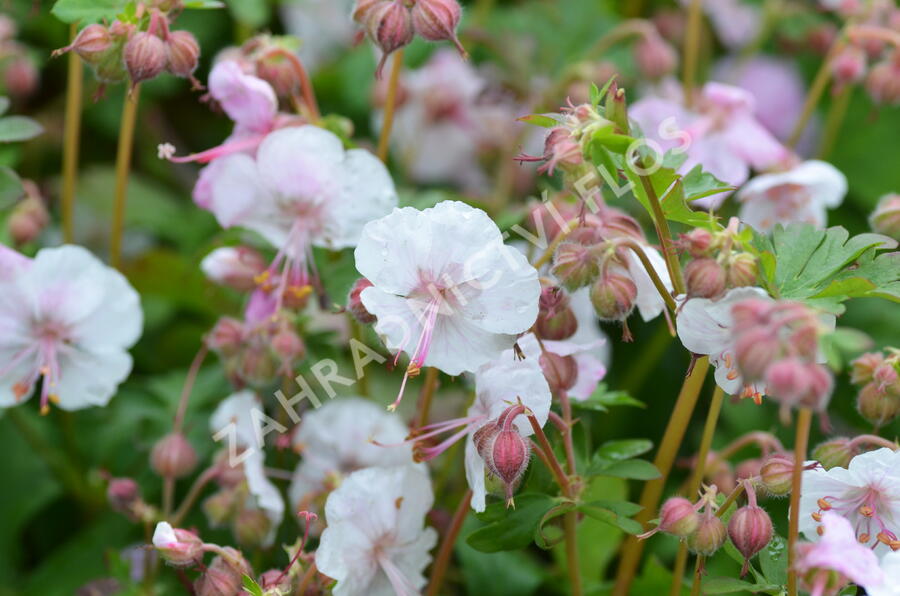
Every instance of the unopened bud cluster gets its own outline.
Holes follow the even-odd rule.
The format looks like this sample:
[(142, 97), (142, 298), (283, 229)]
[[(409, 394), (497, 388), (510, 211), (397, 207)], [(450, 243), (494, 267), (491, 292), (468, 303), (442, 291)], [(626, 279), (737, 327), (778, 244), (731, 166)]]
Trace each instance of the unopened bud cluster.
[(238, 387), (262, 387), (270, 383), (279, 375), (291, 373), (296, 365), (306, 358), (306, 347), (295, 326), (289, 313), (283, 312), (275, 316), (260, 322), (245, 322), (229, 317), (220, 318), (206, 338), (207, 344), (222, 359), (227, 377)]
[(681, 235), (677, 242), (677, 247), (691, 257), (684, 267), (684, 276), (688, 297), (695, 297), (713, 299), (718, 298), (730, 288), (756, 286), (758, 274), (756, 258), (752, 254), (741, 250), (741, 242), (738, 236), (737, 220), (733, 220), (725, 230), (715, 232), (701, 228), (696, 228), (688, 233)]
[(857, 409), (860, 415), (876, 427), (880, 427), (894, 420), (900, 413), (900, 352), (890, 348), (886, 354), (879, 352), (864, 354), (852, 362), (851, 382), (859, 388), (857, 396)]

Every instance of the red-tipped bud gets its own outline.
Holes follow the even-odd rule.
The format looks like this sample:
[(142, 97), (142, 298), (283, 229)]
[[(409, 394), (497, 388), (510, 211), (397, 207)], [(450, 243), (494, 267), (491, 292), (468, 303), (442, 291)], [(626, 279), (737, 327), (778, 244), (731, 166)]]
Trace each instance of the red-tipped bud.
[(781, 350), (781, 345), (777, 337), (769, 329), (762, 327), (756, 327), (743, 332), (736, 339), (734, 352), (737, 366), (745, 382), (755, 382), (764, 378), (767, 369), (779, 357)]
[(367, 14), (366, 26), (369, 36), (381, 50), (383, 54), (376, 71), (376, 76), (380, 79), (381, 72), (389, 54), (398, 49), (407, 45), (413, 40), (415, 33), (410, 12), (402, 0), (389, 0), (373, 7)]
[(857, 398), (857, 409), (861, 416), (874, 425), (882, 426), (896, 418), (900, 412), (900, 397), (888, 393), (882, 390), (877, 383), (873, 381), (865, 385), (860, 391)]
[(554, 255), (551, 272), (565, 288), (571, 291), (587, 286), (599, 275), (599, 268), (596, 260), (587, 246), (573, 242), (562, 242), (558, 247)]
[(701, 515), (699, 521), (696, 531), (687, 538), (688, 549), (693, 553), (699, 555), (710, 556), (720, 549), (723, 545), (727, 537), (727, 530), (723, 522), (711, 512), (707, 511)]
[(249, 548), (255, 548), (260, 546), (265, 540), (271, 528), (272, 522), (262, 509), (252, 508), (245, 508), (238, 513), (233, 522), (233, 531), (236, 541), (242, 546)]
[(197, 453), (182, 433), (173, 432), (160, 439), (154, 446), (151, 453), (151, 465), (155, 472), (163, 477), (180, 478), (189, 474), (195, 469), (197, 462)]
[(116, 512), (124, 514), (130, 517), (134, 514), (134, 506), (141, 502), (141, 498), (140, 489), (137, 483), (131, 478), (111, 478), (107, 487), (107, 499), (111, 509)]
[(769, 544), (773, 535), (773, 528), (771, 519), (764, 509), (751, 505), (739, 508), (732, 516), (728, 525), (728, 534), (732, 542), (737, 549), (745, 558), (745, 562), (740, 576), (745, 575), (748, 569), (750, 559)]
[(158, 522), (152, 540), (153, 545), (163, 559), (169, 564), (176, 567), (185, 567), (194, 566), (203, 556), (203, 542), (195, 533), (179, 528), (173, 528), (168, 522)]
[(900, 104), (900, 62), (895, 58), (879, 62), (871, 68), (865, 82), (865, 88), (874, 102), (881, 105), (894, 106)]
[(877, 352), (863, 354), (851, 362), (851, 383), (858, 385), (863, 385), (871, 382), (874, 378), (875, 371), (884, 361), (883, 353)]
[(692, 534), (697, 530), (700, 520), (700, 516), (695, 509), (694, 505), (688, 500), (682, 497), (671, 497), (662, 506), (659, 513), (659, 517), (658, 530), (671, 534), (680, 538), (685, 538)]
[(299, 81), (297, 71), (289, 59), (283, 52), (271, 52), (256, 61), (256, 76), (268, 82), (279, 97), (290, 97), (299, 86)]
[(228, 317), (222, 317), (217, 322), (206, 338), (207, 345), (214, 351), (223, 356), (232, 356), (238, 352), (243, 342), (245, 331), (243, 323), (235, 319)]
[(860, 47), (849, 45), (840, 51), (832, 59), (830, 64), (832, 75), (837, 85), (844, 85), (854, 83), (862, 79), (866, 71), (866, 64), (867, 60), (865, 51)]
[(757, 282), (758, 270), (756, 259), (754, 256), (748, 253), (738, 253), (733, 256), (727, 266), (726, 271), (726, 285), (729, 287), (742, 287), (755, 286)]
[(725, 272), (721, 265), (713, 258), (698, 258), (689, 262), (684, 270), (684, 276), (687, 287), (688, 297), (715, 298), (724, 292), (726, 283)]
[(233, 517), (235, 511), (237, 492), (232, 489), (222, 489), (212, 495), (203, 501), (202, 508), (211, 527), (220, 527), (227, 521)]
[(244, 246), (216, 248), (201, 261), (201, 269), (210, 280), (218, 284), (233, 288), (238, 291), (247, 292), (257, 288), (257, 280), (266, 268), (265, 258), (254, 248)]
[(677, 242), (678, 248), (686, 252), (695, 258), (697, 258), (709, 256), (713, 241), (713, 237), (710, 231), (702, 228), (696, 228), (685, 234), (681, 234)]
[(539, 359), (541, 368), (551, 390), (555, 394), (567, 391), (574, 386), (578, 376), (578, 364), (572, 356), (561, 356), (552, 352), (543, 352)]
[(125, 44), (124, 53), (125, 64), (131, 81), (136, 84), (142, 81), (154, 78), (160, 74), (166, 67), (168, 60), (166, 46), (162, 39), (155, 35), (147, 32), (138, 32)]
[(192, 76), (199, 63), (200, 47), (194, 35), (187, 31), (179, 30), (170, 33), (165, 43), (169, 72), (176, 76), (186, 78)]
[(70, 46), (58, 50), (53, 54), (56, 55), (68, 51), (74, 51), (86, 62), (91, 65), (94, 65), (111, 49), (113, 42), (112, 36), (109, 31), (105, 26), (98, 24), (91, 24), (81, 30)]
[(870, 216), (869, 221), (871, 226), (874, 231), (891, 237), (900, 240), (900, 194), (890, 194), (881, 198), (875, 210)]
[(765, 459), (760, 469), (760, 477), (762, 486), (767, 490), (769, 494), (780, 497), (788, 495), (791, 491), (792, 487), (792, 478), (794, 463), (792, 458), (781, 454), (774, 454)]
[(206, 570), (197, 580), (194, 585), (194, 589), (197, 596), (237, 596), (242, 593), (243, 575), (253, 576), (252, 569), (240, 552), (230, 547), (224, 547), (228, 557), (216, 556)]
[(466, 52), (459, 41), (456, 32), (461, 17), (461, 8), (456, 0), (417, 0), (412, 8), (412, 21), (416, 33), (424, 39), (431, 41), (451, 41), (464, 57)]
[(851, 440), (845, 437), (839, 437), (822, 443), (815, 447), (811, 452), (811, 459), (818, 461), (826, 471), (835, 467), (847, 468), (850, 462), (855, 456), (859, 454), (858, 450), (854, 448)]
[(677, 54), (672, 46), (657, 34), (653, 33), (642, 37), (634, 46), (634, 59), (640, 73), (646, 78), (653, 80), (659, 79), (673, 72), (677, 66), (678, 60)]
[(513, 422), (515, 417), (522, 412), (522, 406), (512, 406), (502, 413), (496, 420), (489, 423), (477, 431), (473, 438), (477, 451), (484, 461), (486, 467), (490, 473), (500, 479), (504, 485), (508, 507), (513, 504), (513, 493), (528, 465), (530, 460), (530, 444), (520, 434)]
[(623, 321), (628, 317), (634, 308), (637, 295), (637, 288), (632, 279), (624, 275), (615, 273), (607, 273), (595, 281), (590, 290), (590, 298), (596, 313), (601, 320), (612, 321)]
[(539, 302), (539, 312), (535, 327), (536, 332), (542, 339), (553, 340), (564, 340), (569, 338), (577, 331), (578, 323), (574, 313), (569, 305), (569, 298), (561, 288), (553, 286), (543, 288)]
[(373, 286), (372, 282), (365, 278), (359, 278), (353, 285), (349, 293), (347, 301), (347, 309), (358, 322), (362, 324), (370, 324), (376, 322), (376, 317), (369, 312), (362, 303), (360, 295), (367, 288)]

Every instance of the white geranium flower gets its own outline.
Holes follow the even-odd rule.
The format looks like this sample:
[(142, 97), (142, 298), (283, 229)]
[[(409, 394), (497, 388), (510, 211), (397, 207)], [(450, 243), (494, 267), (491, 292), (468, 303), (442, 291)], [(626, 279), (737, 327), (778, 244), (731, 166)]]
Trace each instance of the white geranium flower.
[(882, 582), (878, 584), (865, 586), (869, 596), (900, 596), (900, 551), (889, 551), (881, 558), (881, 568), (884, 578)]
[(211, 417), (210, 426), (212, 433), (216, 434), (227, 428), (231, 429), (224, 435), (226, 441), (236, 441), (235, 447), (245, 449), (240, 454), (247, 486), (255, 506), (264, 512), (270, 521), (270, 527), (263, 543), (264, 547), (271, 545), (274, 541), (277, 530), (283, 519), (285, 506), (281, 495), (278, 490), (265, 474), (265, 461), (263, 429), (264, 412), (261, 400), (251, 391), (245, 390), (232, 395), (221, 402)]
[(337, 580), (333, 593), (337, 596), (354, 596), (364, 594), (370, 596), (413, 596), (427, 583), (423, 573), (431, 559), (429, 552), (437, 543), (437, 534), (434, 529), (424, 527), (424, 518), (433, 505), (433, 493), (427, 473), (415, 465), (388, 468), (380, 467), (366, 468), (352, 473), (329, 497), (325, 506), (327, 527), (322, 534), (316, 554), (316, 565), (322, 573)]
[(0, 407), (15, 406), (30, 396), (38, 380), (43, 377), (40, 401), (41, 411), (46, 413), (51, 402), (66, 410), (106, 405), (131, 371), (132, 359), (127, 351), (140, 337), (143, 320), (139, 297), (123, 275), (103, 264), (83, 247), (68, 245), (56, 248), (41, 249), (32, 261), (9, 250), (0, 251), (0, 392)]
[(445, 201), (422, 211), (408, 207), (394, 210), (390, 215), (369, 223), (355, 252), (357, 270), (374, 284), (361, 293), (361, 300), (368, 311), (377, 317), (376, 330), (384, 339), (389, 350), (409, 353), (411, 360), (404, 379), (417, 374), (423, 366), (433, 366), (451, 375), (474, 371), (512, 347), (518, 334), (529, 329), (537, 317), (540, 288), (537, 272), (520, 252), (504, 244), (499, 229), (483, 211), (455, 201)]
[(787, 224), (793, 222), (809, 223), (822, 229), (827, 223), (827, 208), (833, 208), (839, 205), (846, 194), (848, 186), (846, 177), (832, 165), (822, 161), (809, 160), (787, 171), (756, 176), (743, 186), (737, 194), (737, 198), (742, 203), (739, 215), (740, 220), (762, 232), (770, 232), (778, 223)]
[(820, 524), (813, 516), (819, 517), (824, 511), (831, 511), (841, 515), (849, 521), (860, 543), (871, 546), (877, 556), (883, 557), (892, 550), (884, 541), (897, 541), (900, 533), (900, 453), (887, 448), (883, 448), (858, 455), (851, 460), (848, 468), (835, 467), (828, 470), (820, 468), (803, 471), (800, 503), (800, 529), (808, 540), (818, 540), (817, 528)]
[(734, 353), (733, 321), (732, 308), (734, 304), (750, 298), (770, 299), (768, 295), (762, 288), (755, 287), (731, 288), (720, 299), (692, 298), (685, 301), (683, 296), (679, 298), (680, 304), (676, 317), (677, 333), (685, 348), (696, 354), (708, 355), (710, 363), (714, 366), (716, 383), (729, 395), (740, 395), (761, 396), (766, 389), (760, 385), (746, 386), (737, 368)]
[(410, 431), (398, 415), (389, 413), (371, 401), (356, 397), (341, 397), (324, 404), (321, 408), (305, 413), (293, 440), (294, 448), (302, 453), (302, 459), (295, 470), (289, 492), (290, 500), (296, 510), (315, 511), (315, 500), (329, 491), (329, 484), (338, 484), (342, 477), (361, 468), (377, 466), (387, 467), (413, 464), (411, 445), (403, 442)]

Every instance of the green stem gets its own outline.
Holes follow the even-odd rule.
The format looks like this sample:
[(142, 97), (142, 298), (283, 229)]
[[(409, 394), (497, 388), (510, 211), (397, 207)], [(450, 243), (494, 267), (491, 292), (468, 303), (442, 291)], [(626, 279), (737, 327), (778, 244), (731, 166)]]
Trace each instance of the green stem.
[[(676, 295), (685, 294), (685, 286), (679, 261), (672, 242), (671, 233), (659, 199), (649, 177), (641, 173), (640, 179), (651, 207), (656, 231)], [(643, 164), (639, 162), (638, 167), (644, 170)]]
[(807, 124), (815, 109), (831, 78), (831, 60), (843, 44), (839, 39), (829, 51), (816, 74), (807, 94), (801, 113), (797, 120), (787, 141), (786, 145), (791, 148), (795, 148), (805, 129)]
[(716, 516), (721, 518), (728, 510), (733, 503), (744, 493), (744, 484), (740, 482), (737, 486), (719, 508), (716, 513)]
[(636, 241), (626, 238), (614, 240), (616, 244), (620, 244), (626, 246), (634, 252), (641, 262), (644, 268), (660, 295), (674, 317), (677, 306), (671, 294), (666, 288), (650, 261), (642, 247)]
[(790, 501), (789, 533), (788, 540), (788, 596), (797, 596), (797, 576), (793, 566), (795, 546), (799, 535), (799, 521), (800, 509), (799, 505), (801, 493), (802, 474), (806, 458), (812, 415), (812, 411), (808, 408), (801, 408), (798, 413), (794, 451), (794, 464), (792, 472), (792, 489)]
[[(64, 130), (63, 147), (63, 182), (61, 195), (63, 239), (64, 243), (72, 243), (74, 239), (74, 205), (77, 180), (77, 173), (79, 157), (79, 149), (83, 86), (83, 68), (81, 60), (75, 51), (70, 51), (67, 58), (67, 83)], [(72, 24), (70, 28), (70, 37), (73, 42), (77, 34), (77, 24)]]
[(705, 557), (702, 555), (698, 555), (696, 561), (691, 591), (691, 596), (699, 596), (701, 593), (702, 577), (702, 573)]
[(418, 401), (418, 419), (417, 427), (425, 426), (427, 423), (433, 398), (438, 386), (439, 374), (439, 370), (434, 367), (429, 367), (426, 373), (423, 385)]
[(397, 100), (400, 73), (402, 69), (404, 51), (402, 48), (395, 51), (392, 64), (385, 103), (383, 123), (380, 134), (377, 151), (377, 155), (382, 162), (386, 162), (388, 155), (390, 143), (390, 136), (393, 124)]
[(432, 573), (425, 596), (438, 596), (452, 553), (454, 545), (461, 530), (469, 509), (472, 494), (472, 490), (468, 489), (462, 498), (454, 514), (450, 525), (442, 541), (432, 569)]
[(127, 193), (127, 188), (132, 154), (134, 133), (139, 99), (140, 85), (133, 86), (130, 92), (126, 93), (120, 126), (119, 139), (116, 163), (115, 188), (112, 226), (110, 240), (110, 263), (114, 268), (119, 268), (121, 263), (121, 250)]
[(564, 515), (565, 546), (570, 586), (572, 596), (582, 596), (583, 592), (581, 583), (581, 579), (577, 538), (577, 511), (570, 511)]
[(683, 47), (684, 64), (683, 69), (683, 93), (685, 106), (690, 110), (693, 105), (693, 91), (695, 84), (700, 42), (701, 16), (701, 0), (691, 0), (688, 10), (687, 27)]
[(855, 86), (847, 84), (832, 101), (827, 116), (817, 157), (823, 160), (827, 159), (834, 147), (844, 121)]
[(569, 480), (558, 461), (552, 448), (544, 432), (534, 416), (532, 414), (528, 419), (537, 438), (537, 442), (535, 446), (540, 458), (547, 465), (565, 496), (570, 496), (570, 484)]
[(210, 467), (200, 474), (190, 488), (187, 494), (182, 502), (171, 518), (171, 526), (178, 527), (199, 497), (208, 482), (214, 478), (217, 472), (216, 467)]
[[(645, 524), (654, 517), (669, 473), (675, 460), (679, 448), (692, 415), (709, 366), (708, 357), (702, 357), (693, 363), (693, 368), (685, 379), (653, 462), (661, 476), (646, 483), (640, 497), (639, 503), (642, 509), (635, 518), (638, 523)], [(630, 586), (635, 576), (645, 543), (633, 536), (628, 536), (623, 547), (612, 594), (616, 596), (627, 596), (630, 592)]]

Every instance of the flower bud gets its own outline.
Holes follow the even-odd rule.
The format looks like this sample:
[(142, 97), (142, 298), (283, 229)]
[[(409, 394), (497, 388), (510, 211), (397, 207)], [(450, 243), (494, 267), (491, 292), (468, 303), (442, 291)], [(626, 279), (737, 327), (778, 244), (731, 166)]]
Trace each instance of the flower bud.
[(9, 59), (5, 67), (4, 75), (4, 82), (7, 92), (14, 97), (25, 97), (31, 95), (38, 86), (39, 78), (39, 72), (30, 58), (24, 55), (19, 55)]
[(762, 327), (755, 327), (741, 333), (736, 337), (734, 352), (736, 364), (745, 382), (752, 383), (763, 379), (767, 370), (779, 356), (781, 352), (781, 345), (777, 337), (769, 329)]
[(365, 26), (371, 15), (373, 9), (382, 5), (391, 0), (357, 0), (351, 14), (353, 21), (361, 25)]
[(162, 558), (171, 565), (177, 567), (188, 567), (194, 565), (202, 558), (203, 550), (203, 542), (197, 535), (189, 531), (178, 528), (173, 528), (168, 522), (158, 522), (153, 535), (152, 542)]
[(235, 319), (228, 317), (222, 317), (217, 322), (206, 338), (206, 342), (210, 349), (223, 356), (231, 356), (237, 353), (242, 344), (245, 332), (243, 323)]
[(40, 234), (49, 222), (49, 215), (43, 201), (38, 193), (36, 186), (30, 182), (24, 181), (31, 188), (27, 197), (17, 204), (7, 222), (9, 232), (14, 244), (21, 245), (29, 243), (37, 239)]
[(572, 356), (561, 356), (550, 351), (541, 353), (539, 360), (542, 371), (552, 392), (557, 394), (570, 389), (574, 386), (578, 376), (578, 364)]
[(771, 396), (789, 404), (795, 404), (805, 394), (809, 387), (806, 363), (796, 358), (786, 358), (775, 362), (766, 369), (765, 379), (767, 386), (767, 391)]
[(755, 286), (757, 282), (758, 272), (756, 258), (749, 253), (737, 253), (731, 258), (726, 271), (726, 283), (728, 287), (742, 287)]
[(269, 569), (260, 576), (259, 586), (268, 594), (292, 594), (294, 591), (294, 576), (277, 569)]
[(863, 354), (851, 362), (851, 383), (858, 385), (864, 385), (874, 380), (875, 371), (884, 361), (883, 353), (877, 352)]
[(280, 364), (268, 346), (255, 342), (251, 345), (245, 346), (238, 355), (233, 372), (244, 382), (253, 386), (262, 386), (272, 381), (278, 373), (278, 369)]
[(157, 77), (166, 67), (168, 58), (166, 46), (162, 39), (155, 35), (147, 32), (137, 32), (124, 46), (124, 60), (130, 78), (133, 84)]
[(688, 296), (706, 298), (715, 298), (724, 292), (726, 283), (725, 272), (721, 265), (713, 258), (698, 258), (689, 262), (684, 269), (684, 275)]
[(249, 548), (257, 548), (263, 543), (272, 526), (272, 522), (262, 509), (255, 508), (244, 508), (238, 513), (233, 522), (233, 531), (236, 541), (242, 546)]
[(243, 292), (253, 291), (257, 286), (257, 279), (266, 269), (266, 263), (262, 255), (253, 248), (245, 246), (237, 246), (233, 247), (222, 247), (212, 250), (201, 262), (200, 267), (204, 274), (213, 282)]
[(195, 36), (186, 30), (171, 31), (165, 43), (169, 72), (176, 76), (186, 78), (191, 76), (198, 66), (200, 53), (200, 48)]
[[(745, 480), (758, 477), (760, 474), (763, 461), (757, 458), (752, 458), (743, 461), (736, 466), (735, 471), (736, 480)], [(723, 489), (719, 486), (720, 491)]]
[(363, 290), (373, 286), (372, 282), (365, 278), (359, 278), (353, 285), (348, 296), (347, 303), (347, 309), (356, 320), (362, 324), (370, 324), (376, 322), (376, 317), (370, 313), (368, 311), (363, 304), (360, 297)]
[(707, 511), (701, 515), (699, 521), (696, 531), (687, 537), (687, 545), (689, 550), (693, 553), (699, 555), (710, 556), (722, 547), (727, 537), (727, 530), (723, 522), (711, 512)]
[(873, 381), (865, 385), (860, 391), (857, 398), (857, 410), (864, 419), (877, 426), (882, 426), (896, 418), (900, 412), (900, 397), (895, 396), (881, 390), (877, 383)]
[(845, 437), (839, 437), (822, 443), (815, 447), (811, 452), (811, 459), (818, 461), (827, 471), (835, 467), (847, 468), (851, 460), (858, 454), (857, 450), (853, 448), (851, 440)]
[(840, 51), (832, 58), (830, 66), (834, 80), (837, 85), (844, 85), (854, 83), (862, 79), (866, 71), (866, 52), (861, 48), (853, 45), (849, 45)]
[(882, 61), (871, 68), (865, 82), (865, 88), (874, 103), (889, 106), (895, 106), (900, 104), (900, 66), (896, 58)]
[(703, 228), (696, 228), (685, 234), (681, 234), (677, 242), (677, 247), (686, 252), (695, 258), (705, 257), (709, 255), (713, 239), (711, 232)]
[(284, 362), (289, 363), (293, 363), (301, 360), (305, 357), (306, 349), (302, 340), (299, 336), (293, 329), (286, 328), (280, 330), (273, 336), (271, 346), (276, 355)]
[(700, 516), (695, 509), (693, 504), (688, 500), (682, 497), (671, 497), (662, 506), (659, 513), (659, 517), (658, 530), (671, 534), (680, 538), (686, 538), (697, 530), (700, 520)]
[(539, 311), (535, 326), (538, 336), (548, 340), (564, 340), (569, 338), (577, 331), (578, 323), (574, 313), (569, 305), (569, 297), (558, 286), (544, 287), (539, 300)]
[(366, 25), (369, 36), (384, 53), (376, 69), (376, 77), (380, 79), (383, 68), (389, 55), (394, 51), (409, 44), (413, 40), (415, 33), (412, 22), (410, 11), (404, 4), (402, 0), (390, 0), (374, 6), (368, 13)]
[(194, 449), (184, 436), (178, 432), (173, 432), (160, 439), (154, 446), (151, 453), (151, 466), (157, 474), (163, 477), (174, 478), (180, 478), (192, 473), (197, 463), (197, 456)]
[(564, 127), (556, 127), (551, 130), (545, 139), (542, 159), (546, 162), (538, 168), (538, 172), (553, 175), (557, 167), (561, 167), (565, 173), (584, 163), (583, 151), (581, 145), (568, 128)]
[(882, 197), (879, 202), (875, 210), (871, 215), (869, 219), (869, 223), (874, 231), (891, 237), (900, 241), (900, 194), (893, 193)]
[(660, 79), (674, 71), (678, 61), (676, 51), (663, 38), (654, 32), (653, 34), (642, 36), (634, 46), (634, 59), (639, 71), (643, 77), (653, 80)]
[(102, 83), (115, 83), (124, 80), (128, 74), (124, 63), (123, 54), (123, 43), (116, 43), (105, 53), (99, 57), (94, 65), (94, 72), (97, 79)]
[(564, 241), (558, 246), (553, 258), (552, 275), (557, 278), (566, 289), (572, 291), (588, 285), (599, 275), (599, 269), (596, 259), (591, 253), (588, 247), (578, 243)]
[(81, 30), (70, 46), (58, 50), (53, 54), (56, 55), (69, 51), (74, 51), (87, 63), (93, 66), (109, 51), (113, 43), (112, 36), (105, 26), (98, 24), (91, 24)]
[(873, 373), (873, 380), (881, 390), (894, 396), (900, 397), (900, 378), (893, 362), (886, 362), (876, 367)]
[(815, 363), (809, 363), (806, 365), (807, 385), (807, 390), (800, 396), (799, 405), (811, 409), (816, 412), (824, 412), (830, 400), (831, 395), (833, 391), (834, 380), (832, 375), (826, 367)]
[(430, 41), (450, 41), (454, 44), (461, 55), (466, 56), (466, 52), (457, 38), (456, 30), (460, 21), (461, 9), (457, 0), (417, 0), (412, 8), (412, 22), (416, 33), (424, 39)]
[(107, 500), (112, 510), (130, 517), (134, 512), (134, 506), (141, 501), (141, 496), (138, 484), (132, 478), (111, 478), (107, 487)]
[(197, 596), (238, 596), (243, 593), (242, 584), (242, 575), (253, 576), (253, 571), (240, 552), (230, 547), (224, 547), (223, 551), (229, 556), (216, 556), (206, 570), (194, 584), (194, 589)]
[(596, 313), (601, 320), (612, 321), (623, 321), (628, 317), (634, 308), (637, 295), (637, 288), (634, 282), (627, 276), (615, 273), (608, 273), (596, 280), (590, 289), (590, 298)]
[(513, 504), (513, 493), (517, 485), (528, 466), (530, 459), (530, 444), (520, 435), (518, 430), (513, 423), (514, 419), (525, 409), (521, 406), (511, 406), (498, 417), (496, 421), (491, 422), (479, 429), (473, 437), (477, 452), (483, 459), (486, 467), (491, 474), (499, 478), (504, 484), (508, 507)]
[(760, 507), (753, 505), (749, 505), (737, 509), (728, 522), (728, 534), (733, 544), (745, 559), (741, 573), (741, 577), (747, 574), (750, 559), (769, 544), (773, 535), (773, 529), (772, 522), (768, 514)]
[(780, 454), (774, 454), (767, 457), (761, 466), (759, 476), (762, 485), (770, 495), (779, 497), (788, 495), (791, 491), (792, 487), (792, 479), (794, 463), (792, 458), (788, 456)]
[(297, 72), (287, 57), (280, 51), (268, 53), (256, 61), (256, 76), (270, 84), (279, 97), (290, 97), (299, 86)]
[(232, 489), (222, 489), (212, 495), (203, 501), (202, 508), (209, 522), (210, 526), (214, 528), (219, 527), (232, 517), (235, 510), (237, 492)]

